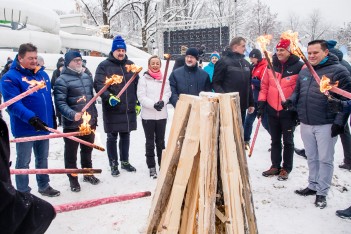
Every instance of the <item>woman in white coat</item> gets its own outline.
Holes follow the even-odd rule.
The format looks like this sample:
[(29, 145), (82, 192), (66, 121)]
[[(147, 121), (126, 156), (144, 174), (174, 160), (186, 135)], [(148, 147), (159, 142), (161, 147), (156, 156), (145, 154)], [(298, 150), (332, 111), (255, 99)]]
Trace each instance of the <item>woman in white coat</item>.
[(156, 144), (156, 151), (159, 168), (161, 164), (162, 151), (165, 147), (165, 134), (167, 118), (167, 104), (171, 95), (171, 92), (168, 79), (166, 81), (162, 100), (159, 100), (162, 86), (162, 82), (161, 61), (158, 56), (154, 55), (148, 59), (148, 71), (144, 73), (144, 76), (140, 78), (138, 82), (137, 93), (138, 99), (142, 107), (141, 113), (142, 123), (144, 129), (146, 140), (146, 162), (150, 172), (150, 177), (157, 178), (155, 155), (154, 149)]

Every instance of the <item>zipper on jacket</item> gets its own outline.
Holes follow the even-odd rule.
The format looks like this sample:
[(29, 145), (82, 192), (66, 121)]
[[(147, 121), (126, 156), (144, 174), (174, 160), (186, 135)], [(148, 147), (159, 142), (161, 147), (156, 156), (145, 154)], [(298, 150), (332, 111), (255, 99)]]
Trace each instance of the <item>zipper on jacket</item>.
[[(130, 133), (130, 127), (129, 122), (128, 109), (129, 109), (128, 98), (127, 91), (128, 87), (125, 91), (126, 97), (126, 102), (127, 108), (125, 113), (127, 118), (128, 133), (129, 131)], [(120, 67), (124, 78), (125, 86), (127, 82), (126, 81), (126, 77), (124, 73), (122, 65), (120, 63)]]

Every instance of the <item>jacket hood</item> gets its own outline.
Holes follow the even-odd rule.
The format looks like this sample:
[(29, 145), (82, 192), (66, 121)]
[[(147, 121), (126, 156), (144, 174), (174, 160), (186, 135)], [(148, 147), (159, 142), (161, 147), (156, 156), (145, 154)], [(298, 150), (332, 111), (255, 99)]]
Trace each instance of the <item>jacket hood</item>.
[(340, 62), (341, 61), (343, 60), (343, 54), (339, 49), (333, 48), (328, 50), (330, 51), (329, 52), (337, 56)]

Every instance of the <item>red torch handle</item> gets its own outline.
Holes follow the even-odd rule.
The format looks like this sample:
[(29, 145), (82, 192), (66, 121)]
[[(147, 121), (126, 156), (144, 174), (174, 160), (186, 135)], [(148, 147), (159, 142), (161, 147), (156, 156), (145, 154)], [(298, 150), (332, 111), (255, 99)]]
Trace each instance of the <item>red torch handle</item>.
[(261, 124), (261, 118), (259, 118), (257, 124), (255, 131), (255, 132), (252, 143), (250, 149), (249, 154), (248, 154), (250, 158), (251, 156), (252, 155), (255, 144), (258, 134), (259, 129)]
[(136, 193), (117, 196), (90, 200), (65, 204), (59, 205), (54, 206), (56, 213), (61, 213), (76, 210), (88, 208), (111, 203), (125, 201), (139, 198), (151, 196), (151, 192), (147, 191), (146, 192), (142, 192)]
[(162, 101), (163, 96), (164, 92), (164, 88), (166, 83), (167, 76), (170, 60), (171, 55), (170, 57), (169, 55), (166, 61), (166, 65), (164, 74), (162, 83), (162, 87), (161, 88), (159, 101)]
[(10, 169), (10, 174), (20, 175), (35, 174), (90, 174), (101, 173), (102, 171), (101, 169), (85, 168), (81, 169)]
[(107, 83), (88, 103), (84, 106), (81, 112), (83, 112), (84, 113), (96, 100), (101, 94), (107, 90), (107, 89), (111, 84), (112, 83)]
[(120, 91), (117, 95), (116, 98), (120, 98), (120, 97), (131, 84), (139, 73), (141, 71), (138, 71), (134, 73), (130, 80), (128, 80), (128, 81), (125, 85)]

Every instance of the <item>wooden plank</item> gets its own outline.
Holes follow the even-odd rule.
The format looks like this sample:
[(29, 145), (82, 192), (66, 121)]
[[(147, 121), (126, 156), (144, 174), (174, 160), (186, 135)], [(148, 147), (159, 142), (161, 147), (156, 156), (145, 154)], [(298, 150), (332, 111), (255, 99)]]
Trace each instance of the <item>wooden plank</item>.
[(248, 224), (248, 233), (253, 234), (257, 234), (258, 230), (257, 225), (255, 213), (252, 193), (251, 186), (249, 178), (249, 171), (247, 163), (247, 159), (245, 150), (244, 145), (242, 126), (242, 122), (240, 114), (240, 108), (239, 110), (240, 104), (238, 98), (231, 98), (231, 106), (233, 114), (234, 129), (235, 143), (236, 141), (238, 159), (243, 187), (242, 191), (244, 202), (244, 207), (246, 216), (246, 220)]
[(163, 230), (161, 233), (173, 234), (177, 234), (179, 230), (180, 224), (181, 210), (184, 198), (185, 192), (189, 179), (193, 165), (194, 157), (198, 154), (199, 150), (200, 132), (200, 105), (199, 96), (198, 99), (193, 102), (188, 123), (186, 130), (185, 137), (182, 148), (171, 193), (169, 200), (169, 204), (166, 211), (165, 219), (162, 225)]
[(167, 205), (169, 198), (170, 193), (173, 185), (174, 177), (178, 163), (181, 150), (185, 134), (185, 130), (188, 122), (191, 107), (191, 103), (195, 97), (188, 95), (181, 95), (176, 107), (166, 149), (162, 158), (161, 169), (157, 183), (156, 189), (153, 198), (152, 204), (151, 206), (146, 228), (146, 232), (149, 234), (155, 233), (160, 222), (163, 213)]
[(224, 223), (228, 222), (228, 217), (227, 217), (221, 212), (216, 208), (215, 211), (216, 216), (220, 219), (222, 223)]
[(218, 149), (219, 123), (219, 105), (217, 102), (209, 101), (207, 96), (203, 96), (201, 101), (200, 124), (200, 148), (201, 152), (200, 161), (200, 173), (199, 192), (200, 196), (199, 198), (198, 233), (215, 233), (215, 207), (217, 187), (217, 171)]
[[(242, 211), (242, 205), (241, 192), (242, 184), (239, 166), (238, 163), (236, 146), (233, 131), (233, 114), (231, 108), (231, 99), (234, 94), (224, 94), (219, 96), (220, 109), (221, 133), (221, 140), (220, 144), (223, 149), (223, 157), (226, 162), (226, 166), (225, 170), (226, 174), (222, 175), (222, 179), (227, 176), (228, 187), (229, 193), (230, 205), (229, 209), (232, 211), (227, 216), (232, 222), (230, 226), (226, 225), (228, 233), (239, 233), (237, 234), (245, 233), (245, 228), (244, 215)], [(225, 197), (225, 203), (228, 203), (228, 201)]]
[(200, 152), (195, 156), (192, 170), (188, 184), (186, 193), (184, 206), (182, 214), (180, 231), (178, 232), (181, 234), (193, 233), (197, 233), (196, 228), (196, 216), (198, 212), (199, 190), (199, 170)]

